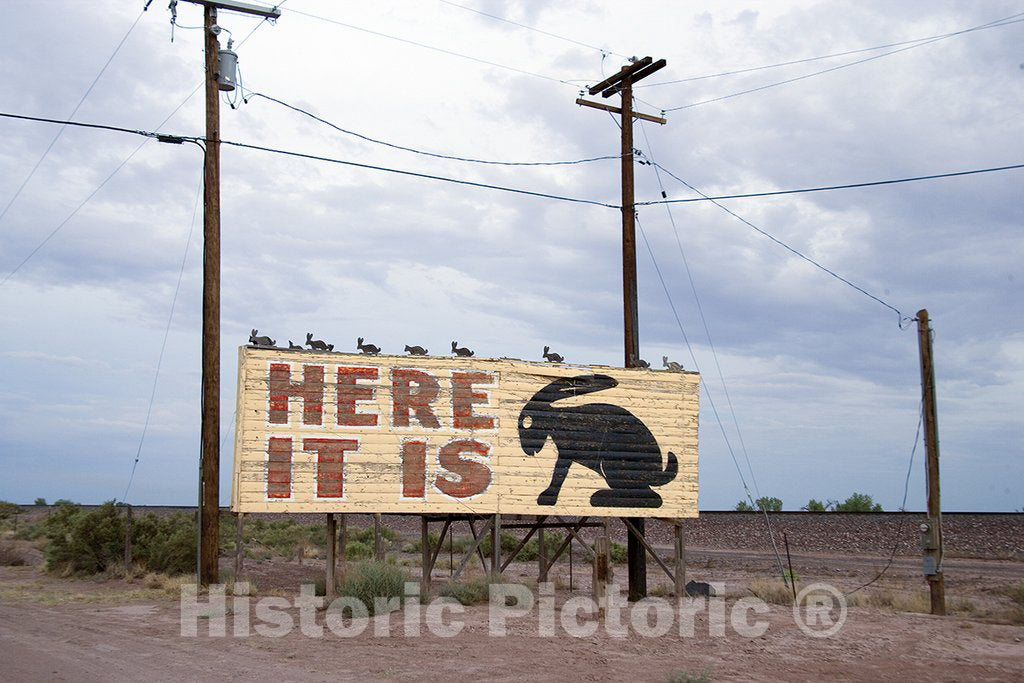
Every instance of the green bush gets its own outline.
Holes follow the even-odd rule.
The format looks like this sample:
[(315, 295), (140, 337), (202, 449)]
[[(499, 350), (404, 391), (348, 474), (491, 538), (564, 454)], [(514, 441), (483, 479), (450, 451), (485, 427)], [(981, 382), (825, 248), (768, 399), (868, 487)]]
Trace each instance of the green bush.
[(834, 511), (845, 512), (883, 512), (882, 505), (875, 503), (870, 495), (857, 493), (855, 492), (845, 501), (834, 506)]
[(0, 501), (0, 520), (5, 520), (11, 517), (13, 517), (21, 513), (21, 508), (19, 505), (5, 501)]
[(149, 571), (173, 575), (195, 572), (196, 546), (196, 526), (194, 516), (181, 513), (176, 513), (165, 517), (148, 514), (133, 520), (132, 537), (133, 561)]
[(38, 506), (46, 506), (47, 504), (46, 499), (41, 497), (35, 499), (33, 505)]
[(484, 579), (472, 579), (460, 582), (450, 583), (443, 587), (440, 592), (441, 596), (453, 598), (463, 605), (467, 606), (479, 604), (489, 601), (489, 582)]
[(346, 545), (346, 559), (351, 560), (357, 560), (366, 559), (372, 557), (374, 553), (374, 546), (361, 541), (348, 541)]
[(111, 500), (87, 513), (79, 505), (62, 501), (44, 522), (45, 534), (49, 541), (45, 553), (47, 569), (66, 571), (70, 573), (89, 574), (102, 572), (115, 563), (123, 560), (125, 531), (123, 515)]
[(609, 557), (613, 563), (620, 564), (627, 562), (628, 558), (628, 546), (613, 541), (609, 541)]
[(401, 602), (404, 598), (404, 585), (409, 578), (405, 571), (398, 567), (388, 563), (373, 561), (368, 561), (351, 566), (346, 578), (338, 587), (338, 595), (358, 598), (366, 606), (370, 616), (375, 614), (375, 604), (374, 598), (398, 598)]

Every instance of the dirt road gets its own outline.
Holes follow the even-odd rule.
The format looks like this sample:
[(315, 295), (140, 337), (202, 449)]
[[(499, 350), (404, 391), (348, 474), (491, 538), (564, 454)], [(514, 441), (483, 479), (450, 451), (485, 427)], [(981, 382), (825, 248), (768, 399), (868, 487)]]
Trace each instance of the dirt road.
[[(766, 605), (762, 614), (735, 596), (693, 609), (691, 636), (686, 615), (672, 608), (667, 633), (646, 638), (644, 634), (662, 623), (652, 607), (640, 624), (623, 612), (619, 618), (627, 632), (572, 613), (570, 600), (582, 597), (560, 589), (555, 597), (558, 606), (547, 623), (539, 604), (525, 615), (506, 615), (507, 636), (489, 635), (489, 606), (483, 605), (448, 611), (415, 621), (421, 635), (406, 635), (406, 610), (390, 614), (388, 628), (369, 619), (357, 636), (358, 621), (339, 622), (342, 636), (325, 626), (327, 613), (308, 609), (304, 626), (302, 608), (293, 606), (260, 613), (256, 603), (264, 594), (250, 598), (248, 619), (240, 608), (223, 618), (225, 636), (210, 636), (223, 610), (209, 618), (186, 618), (199, 635), (183, 636), (179, 601), (135, 582), (55, 579), (41, 574), (33, 567), (0, 568), (0, 659), (5, 680), (254, 680), (258, 681), (423, 680), (668, 681), (671, 676), (708, 674), (710, 680), (874, 680), (898, 677), (907, 680), (1024, 680), (1024, 624), (992, 623), (991, 613), (982, 614), (985, 597), (980, 591), (974, 598), (978, 606), (970, 612), (944, 618), (851, 606), (840, 629), (829, 638), (812, 637), (800, 629), (790, 606)], [(270, 590), (276, 600), (293, 603), (295, 591)], [(275, 568), (292, 578), (301, 569), (292, 564)], [(458, 634), (447, 638), (432, 632), (457, 629)], [(258, 582), (272, 575), (272, 562)], [(541, 635), (549, 627), (554, 635)]]

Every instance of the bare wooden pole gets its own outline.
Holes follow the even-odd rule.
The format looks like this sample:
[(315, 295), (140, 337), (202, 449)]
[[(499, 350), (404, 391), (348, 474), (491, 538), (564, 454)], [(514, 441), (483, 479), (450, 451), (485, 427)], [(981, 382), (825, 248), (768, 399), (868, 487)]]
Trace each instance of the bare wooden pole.
[(675, 596), (680, 599), (686, 595), (686, 567), (685, 544), (685, 529), (681, 520), (675, 520), (674, 525), (675, 574), (674, 581)]
[(204, 9), (206, 122), (206, 143), (204, 169), (204, 253), (202, 321), (202, 405), (201, 436), (202, 504), (200, 554), (200, 584), (219, 583), (218, 553), (219, 545), (219, 484), (220, 356), (220, 158), (219, 93), (217, 80), (219, 42), (213, 30), (217, 19), (217, 9), (207, 4)]
[(421, 585), (420, 590), (421, 596), (425, 596), (429, 594), (431, 584), (432, 558), (432, 550), (429, 539), (429, 526), (427, 516), (421, 516)]
[(384, 554), (382, 534), (382, 520), (381, 513), (375, 513), (374, 518), (374, 537), (375, 559), (378, 561), (384, 561)]
[(923, 568), (930, 587), (931, 614), (946, 615), (944, 579), (942, 568), (943, 547), (941, 517), (937, 412), (931, 329), (927, 309), (921, 309), (917, 314), (921, 372), (922, 403), (926, 457), (927, 491), (927, 508), (928, 518), (922, 527), (923, 545)]
[(234, 570), (234, 576), (236, 582), (241, 580), (243, 570), (245, 549), (244, 542), (244, 514), (240, 512), (236, 514), (235, 547)]
[(339, 514), (338, 557), (340, 568), (340, 577), (343, 582), (347, 575), (347, 515), (343, 513)]
[(492, 547), (491, 574), (493, 580), (499, 580), (502, 572), (501, 567), (501, 514), (495, 513), (491, 532), (492, 534)]
[(336, 565), (337, 543), (337, 525), (334, 513), (326, 513), (326, 545), (327, 549), (325, 583), (325, 598), (329, 602), (334, 599), (336, 592)]
[(544, 528), (540, 528), (538, 532), (538, 582), (543, 583), (548, 581), (548, 568), (546, 546), (545, 532)]

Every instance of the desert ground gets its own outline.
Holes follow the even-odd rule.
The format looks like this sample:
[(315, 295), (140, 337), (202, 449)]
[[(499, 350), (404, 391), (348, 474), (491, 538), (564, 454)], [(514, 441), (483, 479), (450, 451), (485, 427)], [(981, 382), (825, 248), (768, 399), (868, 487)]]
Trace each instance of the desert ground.
[[(39, 556), (24, 566), (0, 567), (0, 656), (5, 680), (338, 680), (583, 680), (606, 681), (791, 680), (1024, 680), (1024, 558), (1019, 556), (1022, 516), (963, 521), (985, 539), (980, 550), (964, 542), (944, 560), (948, 616), (930, 616), (920, 560), (913, 555), (913, 530), (898, 529), (910, 539), (880, 578), (875, 578), (889, 562), (894, 535), (874, 537), (875, 553), (860, 547), (864, 522), (835, 520), (813, 541), (807, 516), (785, 524), (793, 576), (798, 590), (817, 582), (833, 586), (847, 603), (845, 619), (833, 634), (820, 638), (821, 630), (840, 621), (839, 598), (813, 620), (805, 607), (795, 611), (780, 578), (775, 555), (760, 547), (753, 522), (733, 516), (694, 525), (687, 546), (687, 578), (719, 586), (720, 598), (676, 602), (669, 578), (654, 562), (648, 562), (648, 588), (661, 606), (650, 605), (640, 618), (624, 607), (614, 620), (576, 611), (575, 605), (591, 595), (591, 568), (582, 552), (575, 553), (572, 577), (564, 557), (551, 571), (554, 607), (547, 615), (539, 593), (536, 562), (513, 562), (505, 572), (503, 581), (525, 585), (534, 603), (529, 612), (487, 603), (464, 606), (436, 600), (434, 609), (409, 603), (399, 610), (363, 620), (339, 617), (337, 631), (327, 623), (330, 612), (294, 605), (300, 586), (323, 578), (326, 563), (317, 556), (246, 559), (242, 577), (254, 588), (249, 598), (226, 597), (222, 608), (208, 595), (198, 595), (199, 617), (179, 606), (181, 579), (128, 572), (85, 578), (64, 577), (43, 571)], [(403, 552), (396, 542), (388, 553), (413, 581), (419, 581), (418, 553)], [(446, 553), (441, 553), (432, 577), (433, 596), (444, 586), (451, 571)], [(648, 534), (669, 563), (672, 551), (651, 523)], [(387, 519), (407, 539), (415, 539), (413, 520)], [(617, 563), (612, 579), (624, 589), (627, 568)], [(483, 580), (480, 562), (472, 562), (470, 579)], [(269, 598), (287, 606), (261, 609), (257, 603)], [(505, 636), (490, 633), (504, 614)], [(222, 558), (224, 575), (232, 571), (232, 557)], [(819, 542), (835, 546), (830, 551), (816, 547)], [(812, 624), (810, 636), (799, 625)]]

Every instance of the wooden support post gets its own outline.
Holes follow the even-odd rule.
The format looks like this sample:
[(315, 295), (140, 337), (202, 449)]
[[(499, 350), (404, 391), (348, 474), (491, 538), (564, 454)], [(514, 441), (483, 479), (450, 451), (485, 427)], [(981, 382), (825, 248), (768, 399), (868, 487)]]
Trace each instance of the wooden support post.
[(236, 516), (234, 572), (235, 581), (237, 582), (241, 580), (243, 570), (245, 549), (244, 540), (244, 514), (239, 511)]
[(608, 538), (600, 534), (595, 540), (594, 549), (593, 572), (593, 597), (598, 606), (599, 618), (603, 619), (606, 614), (607, 603), (606, 599), (607, 593), (607, 585), (609, 581), (609, 551)]
[(943, 547), (941, 516), (937, 412), (931, 328), (927, 309), (921, 309), (917, 314), (921, 372), (922, 402), (926, 456), (927, 491), (927, 506), (928, 518), (922, 528), (924, 540), (924, 572), (929, 583), (931, 614), (946, 615), (944, 577), (942, 569)]
[(544, 583), (548, 581), (548, 568), (546, 546), (544, 527), (538, 530), (538, 583)]
[(328, 603), (332, 601), (336, 594), (336, 571), (337, 537), (336, 521), (334, 513), (326, 513), (326, 545), (327, 549), (325, 583), (325, 598)]
[(378, 561), (384, 561), (384, 554), (382, 532), (382, 518), (381, 513), (375, 513), (374, 520), (374, 539), (375, 559)]
[(429, 539), (429, 524), (426, 516), (421, 516), (421, 565), (422, 563), (420, 593), (422, 598), (430, 593), (432, 564), (432, 550)]
[(491, 530), (492, 540), (492, 549), (491, 572), (492, 580), (499, 581), (501, 576), (501, 515), (496, 512)]
[(686, 594), (686, 566), (685, 543), (685, 529), (681, 520), (674, 520), (675, 560), (675, 567), (674, 588), (676, 598), (683, 598)]
[(133, 526), (133, 515), (131, 506), (127, 504), (126, 509), (125, 538), (124, 557), (124, 565), (126, 572), (131, 568), (133, 561), (132, 536)]
[(338, 557), (340, 570), (339, 575), (340, 580), (343, 581), (347, 578), (347, 515), (343, 513), (338, 515), (338, 524), (339, 528), (338, 539)]

